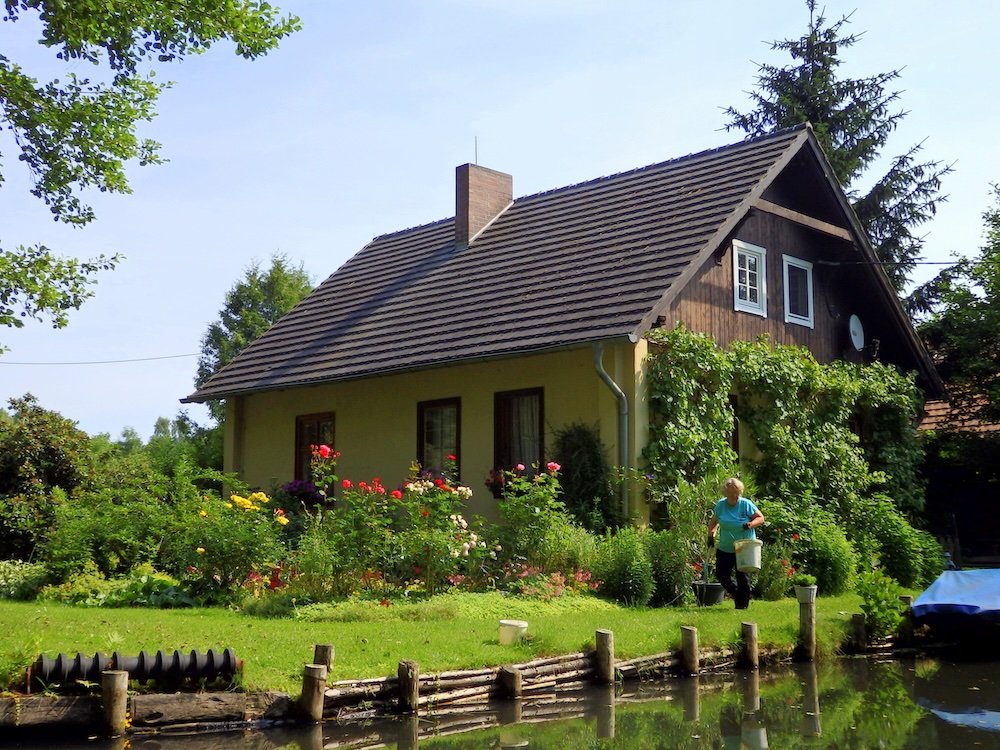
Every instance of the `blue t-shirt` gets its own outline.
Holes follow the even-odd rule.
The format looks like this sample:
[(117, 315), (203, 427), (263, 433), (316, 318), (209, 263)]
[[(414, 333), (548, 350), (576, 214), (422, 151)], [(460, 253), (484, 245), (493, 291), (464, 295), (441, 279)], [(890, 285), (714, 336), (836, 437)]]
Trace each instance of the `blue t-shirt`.
[(714, 506), (713, 513), (719, 524), (718, 550), (730, 553), (735, 553), (734, 543), (738, 540), (747, 539), (755, 539), (756, 535), (753, 529), (744, 529), (743, 524), (748, 522), (759, 510), (750, 499), (741, 496), (735, 505), (730, 506), (726, 498), (721, 498)]

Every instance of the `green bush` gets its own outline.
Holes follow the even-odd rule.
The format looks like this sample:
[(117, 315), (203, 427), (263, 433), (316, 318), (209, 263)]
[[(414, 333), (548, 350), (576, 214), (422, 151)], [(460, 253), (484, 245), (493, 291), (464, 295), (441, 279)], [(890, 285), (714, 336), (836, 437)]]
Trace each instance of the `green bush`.
[(929, 585), (943, 568), (943, 551), (940, 545), (927, 533), (914, 528), (897, 508), (891, 499), (881, 494), (872, 498), (861, 500), (856, 513), (852, 515), (849, 522), (857, 536), (864, 538), (863, 544), (864, 554), (868, 557), (876, 557), (885, 572), (906, 587), (917, 587)]
[(547, 536), (567, 527), (572, 521), (560, 499), (559, 464), (550, 464), (551, 469), (535, 474), (526, 469), (504, 472), (503, 493), (498, 507), (503, 522), (498, 531), (506, 560), (541, 566), (542, 561), (538, 559)]
[(560, 480), (561, 490), (559, 497), (576, 522), (591, 532), (602, 534), (607, 530), (616, 528), (625, 522), (613, 488), (611, 468), (607, 458), (607, 450), (601, 440), (597, 427), (580, 423), (574, 423), (555, 430), (553, 452), (556, 462), (560, 464)]
[(589, 531), (566, 520), (562, 522), (553, 522), (546, 531), (536, 554), (532, 556), (535, 563), (547, 571), (558, 571), (569, 573), (580, 570), (588, 571), (592, 568), (597, 552), (597, 538)]
[(181, 586), (180, 582), (168, 574), (156, 571), (150, 564), (142, 565), (131, 571), (124, 579), (124, 585), (109, 592), (103, 601), (103, 606), (112, 607), (133, 607), (172, 608), (195, 606), (196, 602)]
[(645, 540), (651, 562), (654, 582), (654, 591), (650, 602), (655, 606), (680, 605), (689, 604), (694, 600), (691, 584), (701, 576), (691, 562), (693, 552), (691, 540), (675, 529), (648, 532)]
[(645, 544), (644, 532), (630, 527), (623, 527), (616, 532), (606, 534), (599, 546), (593, 572), (600, 582), (599, 592), (605, 596), (628, 606), (644, 606), (649, 603), (655, 588), (652, 562)]
[(866, 633), (869, 639), (880, 640), (894, 634), (902, 621), (902, 611), (899, 597), (902, 591), (898, 583), (878, 568), (861, 572), (856, 590), (862, 599), (861, 609), (865, 616)]
[(82, 570), (69, 576), (62, 583), (45, 586), (38, 595), (39, 600), (84, 606), (101, 606), (107, 598), (124, 589), (129, 583), (124, 579), (109, 580), (92, 561), (87, 561)]
[(35, 596), (45, 583), (47, 574), (44, 564), (33, 563), (16, 560), (1, 560), (0, 565), (0, 599), (29, 600)]

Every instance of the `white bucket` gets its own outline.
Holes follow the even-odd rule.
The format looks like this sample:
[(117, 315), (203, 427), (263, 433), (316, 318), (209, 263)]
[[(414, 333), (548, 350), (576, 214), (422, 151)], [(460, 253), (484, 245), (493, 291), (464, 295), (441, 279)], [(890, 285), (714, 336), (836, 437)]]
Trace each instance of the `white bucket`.
[(814, 585), (808, 586), (801, 586), (797, 585), (794, 587), (797, 600), (800, 603), (809, 603), (814, 602), (816, 597), (818, 586)]
[(736, 541), (734, 545), (736, 556), (736, 566), (738, 571), (745, 573), (752, 573), (760, 570), (761, 566), (761, 561), (762, 541), (755, 539), (746, 539)]
[(512, 645), (520, 641), (526, 633), (528, 626), (528, 622), (520, 620), (499, 620), (499, 641), (500, 645)]

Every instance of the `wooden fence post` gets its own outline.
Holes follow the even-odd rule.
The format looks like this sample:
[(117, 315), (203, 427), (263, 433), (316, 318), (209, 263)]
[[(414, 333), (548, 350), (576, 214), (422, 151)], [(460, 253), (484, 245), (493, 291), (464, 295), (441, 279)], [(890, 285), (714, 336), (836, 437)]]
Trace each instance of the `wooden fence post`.
[(615, 686), (612, 684), (607, 684), (600, 695), (597, 710), (597, 737), (600, 739), (614, 739), (616, 728), (616, 699)]
[(815, 599), (810, 602), (799, 602), (800, 618), (800, 628), (798, 650), (800, 659), (812, 662), (815, 656), (816, 642), (815, 622), (816, 616)]
[(324, 665), (327, 669), (328, 675), (332, 668), (335, 656), (335, 650), (333, 645), (329, 644), (316, 644), (314, 647), (314, 655), (313, 664), (317, 664)]
[(112, 736), (121, 734), (125, 731), (127, 724), (127, 709), (128, 703), (127, 692), (129, 673), (123, 670), (104, 670), (101, 675), (101, 682), (103, 713), (106, 731)]
[(742, 665), (750, 669), (756, 670), (759, 666), (758, 632), (756, 623), (748, 622), (741, 623), (741, 660)]
[(521, 698), (523, 689), (523, 676), (521, 670), (509, 665), (501, 667), (499, 674), (499, 680), (503, 693), (510, 698)]
[(684, 670), (691, 675), (697, 675), (699, 671), (699, 654), (697, 628), (690, 626), (682, 626), (681, 631), (681, 664)]
[(596, 668), (596, 680), (603, 684), (613, 684), (615, 680), (614, 638), (612, 630), (598, 629), (596, 633), (596, 652), (595, 656)]
[(418, 711), (419, 695), (419, 663), (412, 660), (399, 661), (397, 673), (399, 684), (398, 709), (400, 713), (414, 713)]
[(683, 709), (683, 720), (687, 722), (697, 722), (700, 717), (700, 679), (697, 675), (680, 680), (680, 686)]
[(327, 670), (326, 666), (322, 664), (308, 664), (304, 666), (302, 690), (300, 700), (301, 710), (308, 719), (314, 722), (319, 722), (323, 721)]

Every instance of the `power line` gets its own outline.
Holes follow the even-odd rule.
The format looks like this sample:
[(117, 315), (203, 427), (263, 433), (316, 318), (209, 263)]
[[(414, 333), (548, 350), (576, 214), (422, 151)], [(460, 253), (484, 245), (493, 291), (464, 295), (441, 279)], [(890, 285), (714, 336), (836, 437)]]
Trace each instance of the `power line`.
[(190, 354), (183, 354), (127, 359), (88, 361), (64, 362), (27, 362), (7, 361), (0, 357), (0, 365), (39, 366), (62, 366), (93, 365), (114, 364), (142, 362), (200, 356), (196, 353)]

